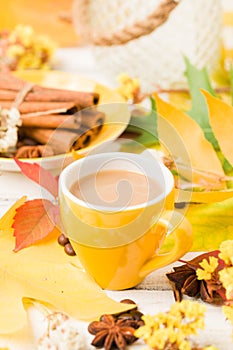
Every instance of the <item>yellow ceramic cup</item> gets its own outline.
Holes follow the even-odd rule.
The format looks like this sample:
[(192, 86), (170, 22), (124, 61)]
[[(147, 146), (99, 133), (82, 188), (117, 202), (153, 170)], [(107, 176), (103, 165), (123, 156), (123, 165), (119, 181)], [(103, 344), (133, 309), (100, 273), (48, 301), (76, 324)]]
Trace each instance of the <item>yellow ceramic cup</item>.
[[(76, 161), (69, 165), (62, 171), (59, 181), (59, 198), (62, 221), (67, 235), (84, 268), (102, 288), (116, 290), (131, 288), (141, 282), (147, 274), (178, 259), (191, 249), (193, 240), (191, 226), (188, 221), (173, 209), (174, 201), (173, 191), (174, 183), (172, 174), (165, 166), (154, 158), (130, 153), (114, 152), (91, 155)], [(75, 181), (79, 181), (83, 177), (104, 170), (124, 170), (143, 174), (157, 181), (162, 188), (162, 193), (142, 204), (118, 208), (107, 206), (97, 206), (80, 199), (73, 195), (69, 190)], [(159, 251), (167, 235), (172, 233), (174, 237), (174, 246), (171, 251), (165, 254), (160, 254)]]

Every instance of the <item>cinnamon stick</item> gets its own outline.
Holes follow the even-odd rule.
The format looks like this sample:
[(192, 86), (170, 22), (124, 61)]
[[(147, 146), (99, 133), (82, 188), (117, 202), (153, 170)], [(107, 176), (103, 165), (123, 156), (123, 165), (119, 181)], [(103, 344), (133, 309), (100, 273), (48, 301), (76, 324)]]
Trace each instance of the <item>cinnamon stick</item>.
[(87, 109), (82, 110), (76, 114), (80, 114), (81, 119), (81, 123), (87, 127), (91, 129), (95, 127), (100, 127), (104, 124), (105, 118), (105, 114), (102, 112), (92, 108), (89, 108)]
[(72, 150), (76, 150), (80, 149), (89, 145), (95, 135), (93, 131), (84, 127), (79, 129), (75, 132), (71, 131), (58, 129), (54, 130), (54, 129), (30, 128), (24, 128), (23, 131), (26, 136), (31, 138), (37, 141), (38, 143), (49, 146), (54, 150), (54, 154), (60, 154), (68, 152)]
[(94, 128), (98, 131), (104, 123), (105, 119), (105, 115), (104, 113), (94, 109), (87, 109), (78, 112), (72, 115), (64, 114), (49, 114), (47, 113), (43, 114), (38, 112), (33, 113), (21, 114), (22, 126), (27, 127), (52, 128), (57, 128), (57, 127), (73, 129), (78, 129), (82, 125), (90, 129)]
[[(23, 102), (18, 108), (19, 112), (23, 114), (29, 113), (46, 111), (53, 110), (58, 110), (62, 112), (66, 112), (74, 107), (76, 112), (77, 110), (75, 103), (71, 102)], [(12, 103), (8, 101), (1, 101), (0, 104), (2, 108), (10, 109), (12, 107)]]
[(17, 158), (33, 158), (44, 157), (53, 156), (54, 154), (54, 153), (51, 147), (46, 145), (34, 145), (30, 146), (23, 146), (17, 149), (15, 156)]
[[(0, 107), (4, 109), (9, 109), (13, 106), (19, 110), (21, 117), (22, 124), (17, 131), (19, 136), (17, 146), (18, 149), (15, 154), (17, 157), (28, 158), (40, 156), (46, 156), (54, 154), (60, 154), (79, 149), (88, 146), (97, 135), (104, 124), (105, 114), (94, 108), (94, 105), (98, 103), (99, 99), (99, 95), (95, 93), (84, 92), (45, 87), (31, 84), (8, 73), (0, 73)], [(26, 136), (36, 144), (24, 144), (24, 142)]]
[[(61, 90), (55, 89), (41, 88), (36, 86), (32, 88), (32, 91), (28, 93), (24, 100), (30, 102), (73, 102), (81, 109), (94, 105), (98, 103), (99, 98), (98, 94), (90, 92), (84, 92), (68, 90)], [(18, 93), (15, 91), (0, 89), (0, 101), (13, 101)]]
[[(72, 102), (80, 108), (85, 108), (94, 105), (98, 104), (99, 100), (99, 94), (94, 92), (77, 91), (65, 89), (45, 87), (37, 85), (34, 85), (30, 91), (25, 98), (25, 101), (36, 102)], [(15, 99), (17, 92), (23, 88), (26, 83), (25, 81), (7, 73), (0, 73), (0, 101), (10, 101)]]
[(0, 101), (14, 101), (16, 97), (17, 94), (18, 93), (10, 90), (5, 90), (1, 89), (0, 92)]
[(45, 115), (47, 114), (41, 115), (41, 114), (33, 116), (29, 116), (26, 114), (21, 114), (22, 127), (40, 128), (51, 129), (62, 128), (75, 129), (73, 130), (80, 128), (81, 124), (81, 119), (79, 115), (55, 114), (51, 114)]
[(50, 88), (35, 85), (30, 93), (26, 96), (25, 100), (28, 101), (66, 101), (66, 102), (70, 101), (74, 101), (74, 103), (78, 106), (83, 109), (94, 105), (97, 105), (99, 101), (99, 94), (94, 92), (86, 92), (69, 90)]
[(25, 81), (16, 77), (9, 73), (0, 73), (0, 89), (7, 90), (18, 91), (23, 88), (24, 84), (25, 86)]

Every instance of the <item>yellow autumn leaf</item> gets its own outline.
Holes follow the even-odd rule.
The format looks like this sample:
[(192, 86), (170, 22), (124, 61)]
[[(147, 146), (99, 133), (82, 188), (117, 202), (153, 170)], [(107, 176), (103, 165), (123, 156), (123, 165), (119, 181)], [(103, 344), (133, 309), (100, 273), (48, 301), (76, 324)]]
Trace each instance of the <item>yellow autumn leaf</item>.
[(202, 94), (205, 96), (209, 112), (209, 117), (210, 123), (216, 138), (222, 151), (224, 155), (231, 164), (233, 164), (232, 136), (233, 134), (233, 107), (220, 99), (215, 97), (211, 95), (205, 90), (201, 90)]
[(186, 217), (190, 222), (192, 226), (194, 237), (194, 243), (192, 247), (192, 251), (209, 251), (213, 250), (218, 249), (222, 241), (230, 239), (233, 239), (233, 197), (217, 203), (202, 204), (196, 205), (190, 205), (186, 213)]
[(5, 334), (14, 332), (24, 327), (27, 321), (27, 315), (24, 306), (23, 298), (32, 298), (50, 305), (58, 310), (67, 314), (72, 317), (82, 320), (92, 320), (98, 317), (104, 313), (116, 313), (132, 309), (132, 305), (119, 303), (109, 298), (106, 294), (83, 270), (80, 264), (77, 256), (73, 257), (66, 255), (62, 247), (58, 245), (56, 238), (59, 232), (55, 230), (49, 237), (39, 243), (24, 249), (16, 253), (12, 251), (15, 243), (11, 227), (16, 208), (24, 202), (26, 198), (21, 198), (0, 220), (0, 280), (1, 284), (0, 293), (0, 333)]
[[(191, 224), (194, 238), (192, 247), (191, 251), (210, 251), (219, 249), (219, 247), (222, 241), (231, 240), (233, 239), (233, 198), (229, 198), (220, 202), (213, 203), (193, 204), (188, 204), (185, 208), (185, 216)], [(172, 239), (172, 235), (169, 236), (163, 246), (163, 252), (169, 251), (172, 247), (174, 243)]]
[(229, 189), (218, 191), (200, 191), (202, 192), (194, 191), (190, 192), (186, 190), (179, 189), (175, 189), (175, 192), (176, 198), (179, 198), (179, 202), (188, 202), (186, 201), (193, 203), (207, 203), (220, 202), (230, 198), (233, 197), (233, 189)]
[(226, 185), (227, 180), (218, 157), (211, 144), (205, 139), (204, 134), (200, 126), (190, 117), (184, 112), (170, 103), (164, 101), (159, 96), (155, 95), (158, 114), (163, 117), (158, 119), (158, 129), (160, 140), (162, 134), (162, 140), (170, 156), (174, 157), (179, 175), (178, 187), (176, 190), (176, 202), (185, 202), (206, 203), (220, 201), (224, 200), (233, 196), (233, 190), (227, 190)]
[[(181, 142), (185, 148), (189, 156), (190, 164), (193, 169), (197, 169), (203, 171), (210, 172), (216, 174), (220, 176), (225, 176), (225, 175), (220, 162), (211, 144), (205, 139), (204, 134), (201, 128), (194, 120), (181, 110), (177, 108), (171, 104), (165, 101), (155, 94), (156, 104), (158, 114), (162, 116), (174, 129), (174, 134), (176, 133), (180, 139)], [(167, 142), (171, 144), (170, 151), (174, 156), (179, 157), (179, 152), (178, 145), (172, 143), (169, 139), (173, 137), (170, 133), (166, 136), (165, 134), (163, 141)], [(160, 133), (160, 123), (163, 121), (158, 118), (158, 129)]]

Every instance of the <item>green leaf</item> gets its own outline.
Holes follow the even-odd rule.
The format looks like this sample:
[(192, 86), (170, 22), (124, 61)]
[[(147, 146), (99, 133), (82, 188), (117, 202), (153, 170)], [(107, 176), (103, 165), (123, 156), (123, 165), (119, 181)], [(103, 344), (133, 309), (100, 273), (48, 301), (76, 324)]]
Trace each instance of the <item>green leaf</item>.
[(208, 115), (208, 109), (204, 98), (200, 91), (201, 88), (206, 90), (213, 95), (216, 96), (214, 91), (211, 85), (209, 77), (206, 68), (199, 70), (191, 64), (189, 60), (185, 56), (186, 71), (185, 73), (188, 81), (192, 103), (191, 110), (187, 112), (201, 127), (204, 133), (206, 138), (213, 146), (215, 150), (219, 150), (219, 146), (211, 128)]
[(132, 115), (128, 126), (125, 133), (131, 133), (136, 136), (132, 137), (134, 142), (137, 142), (147, 147), (158, 144), (157, 118), (156, 107), (155, 99), (152, 97), (150, 97), (151, 107), (151, 111), (147, 114), (144, 112), (146, 111), (144, 107), (138, 107), (137, 111), (132, 111)]

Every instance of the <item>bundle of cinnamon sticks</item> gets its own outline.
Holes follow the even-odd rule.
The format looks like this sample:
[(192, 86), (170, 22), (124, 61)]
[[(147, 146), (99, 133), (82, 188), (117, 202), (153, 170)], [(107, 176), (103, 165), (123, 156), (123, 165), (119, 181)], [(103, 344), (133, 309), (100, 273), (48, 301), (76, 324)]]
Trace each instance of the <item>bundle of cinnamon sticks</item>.
[(0, 73), (0, 109), (6, 109), (17, 108), (20, 113), (20, 125), (18, 129), (18, 141), (16, 145), (15, 150), (4, 154), (0, 154), (2, 156), (13, 156), (21, 158), (26, 158), (55, 155), (65, 153), (71, 151), (72, 149), (77, 150), (87, 146), (99, 133), (104, 123), (105, 119), (104, 113), (98, 111), (97, 105), (99, 100), (98, 93), (68, 90), (57, 88), (50, 88), (31, 84), (8, 73)]

